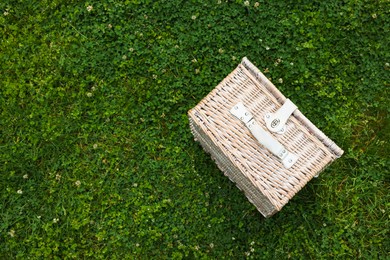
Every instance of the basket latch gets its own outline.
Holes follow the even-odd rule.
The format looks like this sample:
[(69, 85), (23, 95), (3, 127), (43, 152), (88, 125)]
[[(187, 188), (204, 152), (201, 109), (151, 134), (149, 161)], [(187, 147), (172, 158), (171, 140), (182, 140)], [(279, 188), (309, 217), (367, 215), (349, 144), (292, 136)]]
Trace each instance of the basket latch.
[(233, 115), (243, 122), (260, 144), (264, 146), (267, 149), (273, 154), (281, 160), (285, 168), (289, 168), (298, 160), (298, 156), (290, 152), (278, 141), (269, 133), (260, 126), (255, 120), (252, 115), (241, 102), (237, 103), (230, 111)]
[(286, 123), (288, 119), (291, 115), (297, 108), (297, 107), (290, 99), (286, 99), (286, 100), (282, 107), (281, 107), (274, 113), (268, 113), (266, 114), (264, 120), (265, 118), (266, 125), (269, 131), (274, 132), (279, 134), (283, 134), (286, 130)]

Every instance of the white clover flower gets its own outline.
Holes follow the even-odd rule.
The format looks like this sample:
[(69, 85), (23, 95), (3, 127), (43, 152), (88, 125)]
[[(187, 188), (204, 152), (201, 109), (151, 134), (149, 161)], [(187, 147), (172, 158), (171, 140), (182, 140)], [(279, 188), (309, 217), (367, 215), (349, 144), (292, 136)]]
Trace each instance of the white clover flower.
[(81, 183), (78, 179), (75, 183), (75, 184), (78, 188), (81, 184)]
[(178, 49), (179, 47), (179, 45), (175, 45), (174, 47)]
[(260, 2), (256, 2), (254, 5), (255, 8), (258, 8), (260, 4), (258, 3)]
[(136, 243), (135, 246), (138, 247), (141, 245), (138, 243)]
[(200, 248), (197, 244), (194, 248), (197, 252)]
[(157, 75), (155, 74), (154, 73), (152, 77), (154, 78), (152, 79), (157, 79)]
[(112, 24), (108, 24), (107, 26), (110, 30), (112, 28)]
[(372, 18), (375, 19), (377, 18), (377, 14), (373, 13), (375, 14), (372, 14)]
[(245, 6), (249, 6), (250, 4), (250, 2), (249, 1), (245, 1), (244, 4)]
[(93, 8), (90, 4), (88, 7), (87, 5), (87, 10), (88, 12), (92, 11)]
[(41, 216), (37, 216), (38, 219), (41, 219)]
[(14, 237), (15, 236), (15, 232), (12, 228), (8, 233), (11, 237)]
[(250, 244), (250, 245), (254, 245), (255, 243), (253, 240)]
[(289, 64), (292, 66), (295, 64), (292, 62)]
[(194, 20), (198, 17), (196, 15), (192, 15), (191, 18), (193, 20)]
[(125, 56), (124, 54), (122, 57), (123, 60), (126, 60), (127, 58), (126, 54)]
[(390, 63), (385, 63), (385, 66), (388, 67), (390, 66)]
[(254, 248), (250, 248), (250, 251), (253, 252), (256, 250)]
[(135, 183), (134, 182), (133, 187), (137, 187), (138, 185), (139, 184)]
[(246, 257), (247, 256), (250, 256), (250, 252), (245, 252)]
[(24, 180), (25, 179), (28, 179), (29, 175), (28, 177), (28, 174), (27, 174), (23, 175)]
[(200, 69), (195, 69), (195, 74), (199, 74), (200, 73)]
[(197, 59), (195, 58), (191, 61), (194, 63), (198, 62), (197, 61)]
[(23, 192), (20, 188), (17, 192), (19, 194), (23, 194)]
[(93, 85), (91, 88), (92, 91), (95, 91), (96, 89), (95, 85), (94, 87)]
[(224, 51), (221, 47), (218, 51), (221, 55)]
[(9, 15), (9, 13), (10, 12), (6, 11), (2, 14), (5, 16)]
[(232, 237), (232, 240), (235, 240), (235, 237)]
[(90, 92), (89, 91), (86, 95), (88, 96), (86, 97), (92, 97), (94, 95)]
[(54, 218), (53, 221), (53, 223), (56, 223), (60, 220), (58, 218)]
[(55, 179), (59, 181), (61, 179), (61, 175), (60, 174), (56, 174)]
[(135, 50), (133, 48), (129, 48), (129, 51), (132, 52)]
[(98, 148), (98, 144), (95, 143), (93, 146), (94, 149), (97, 149)]
[(268, 50), (271, 48), (268, 46), (266, 46), (265, 49)]
[(209, 246), (211, 247), (209, 248), (214, 248), (214, 244), (212, 243), (211, 242)]
[(281, 78), (279, 78), (278, 81), (279, 83), (283, 83), (283, 79)]
[(236, 59), (236, 57), (234, 56), (232, 56), (232, 60), (235, 61)]

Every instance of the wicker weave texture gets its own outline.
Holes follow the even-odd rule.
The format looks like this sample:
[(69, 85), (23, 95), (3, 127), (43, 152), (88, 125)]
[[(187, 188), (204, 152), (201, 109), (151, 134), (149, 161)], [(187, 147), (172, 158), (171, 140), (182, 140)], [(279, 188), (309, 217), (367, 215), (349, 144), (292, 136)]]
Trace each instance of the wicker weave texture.
[(255, 120), (266, 130), (264, 119), (266, 113), (272, 113), (278, 110), (286, 99), (275, 87), (248, 59), (244, 58), (241, 64), (229, 75), (208, 95), (195, 107), (189, 111), (190, 125), (195, 138), (216, 162), (219, 168), (242, 190), (248, 198), (264, 216), (268, 217), (278, 211), (310, 180), (344, 152), (339, 147), (319, 130), (298, 110), (288, 119), (286, 132), (282, 135), (276, 134), (271, 134), (290, 151), (299, 156), (298, 160), (291, 168), (286, 169), (276, 157), (258, 143), (244, 124), (231, 115), (229, 111), (237, 102), (242, 102), (254, 116)]
[(217, 146), (207, 134), (195, 124), (193, 120), (190, 118), (191, 129), (195, 137), (195, 140), (199, 141), (206, 152), (211, 154), (212, 159), (214, 160), (221, 171), (243, 192), (251, 203), (255, 205), (258, 210), (266, 217), (272, 216), (277, 211), (274, 205), (270, 202), (268, 198), (264, 196), (262, 192), (252, 183), (254, 182), (239, 170), (233, 163)]

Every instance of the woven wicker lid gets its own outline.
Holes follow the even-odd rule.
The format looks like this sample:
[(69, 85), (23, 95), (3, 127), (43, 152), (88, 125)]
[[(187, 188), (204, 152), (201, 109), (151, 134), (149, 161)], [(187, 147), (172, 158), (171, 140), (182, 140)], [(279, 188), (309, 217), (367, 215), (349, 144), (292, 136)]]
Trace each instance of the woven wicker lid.
[(285, 98), (267, 78), (245, 58), (242, 63), (231, 73), (195, 107), (189, 111), (189, 115), (217, 147), (253, 184), (255, 188), (260, 190), (279, 211), (307, 182), (320, 172), (330, 163), (342, 154), (342, 150), (321, 132), (297, 110), (288, 120), (286, 132), (282, 135), (272, 134), (275, 139), (282, 143), (285, 147), (299, 156), (297, 163), (289, 169), (285, 168), (277, 158), (255, 140), (247, 128), (228, 111), (240, 101), (249, 109), (254, 116), (255, 120), (265, 128), (264, 117), (266, 113), (273, 112), (280, 108)]

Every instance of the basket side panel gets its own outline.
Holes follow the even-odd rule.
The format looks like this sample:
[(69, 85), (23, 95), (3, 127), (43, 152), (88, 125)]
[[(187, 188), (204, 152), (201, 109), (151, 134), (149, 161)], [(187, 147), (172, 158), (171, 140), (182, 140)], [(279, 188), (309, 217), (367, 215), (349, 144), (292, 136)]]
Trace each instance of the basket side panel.
[(194, 136), (196, 141), (198, 141), (206, 152), (210, 154), (212, 158), (216, 163), (220, 170), (233, 182), (234, 182), (239, 189), (242, 190), (248, 199), (257, 209), (264, 217), (269, 217), (276, 213), (277, 209), (265, 195), (239, 170), (223, 152), (212, 140), (202, 128), (197, 125), (198, 121), (195, 115), (197, 111), (190, 111), (189, 118), (191, 130)]

